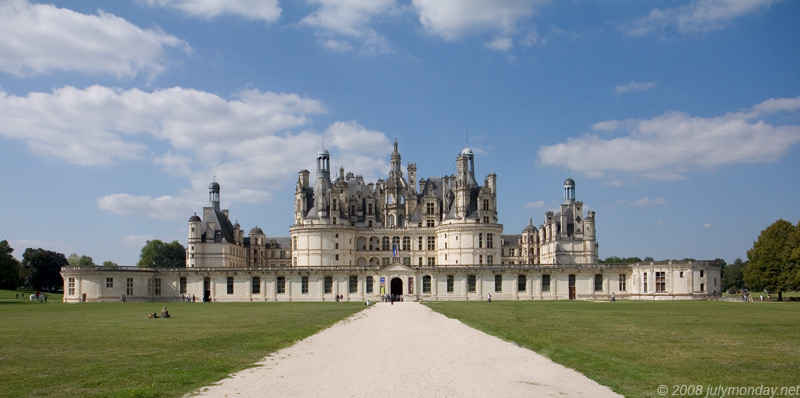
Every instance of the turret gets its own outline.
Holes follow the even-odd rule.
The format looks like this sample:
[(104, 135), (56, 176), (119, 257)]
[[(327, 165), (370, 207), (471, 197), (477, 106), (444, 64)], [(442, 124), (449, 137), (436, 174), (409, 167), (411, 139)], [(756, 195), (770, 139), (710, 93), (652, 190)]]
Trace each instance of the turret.
[(209, 185), (209, 197), (210, 207), (217, 211), (220, 211), (220, 185), (215, 181)]
[(572, 204), (575, 200), (575, 182), (571, 178), (567, 178), (564, 183), (564, 204)]

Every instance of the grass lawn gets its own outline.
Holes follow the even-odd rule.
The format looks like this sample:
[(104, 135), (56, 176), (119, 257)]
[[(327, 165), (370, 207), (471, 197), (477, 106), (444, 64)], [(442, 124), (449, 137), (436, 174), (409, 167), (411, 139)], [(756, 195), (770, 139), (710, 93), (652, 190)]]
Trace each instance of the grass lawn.
[[(5, 291), (0, 297), (0, 397), (53, 396), (177, 397), (212, 383), (248, 366), (275, 351), (313, 334), (364, 308), (363, 303), (109, 303), (65, 304), (53, 300), (45, 304), (13, 299), (15, 291)], [(169, 319), (147, 319), (147, 313), (159, 312), (165, 304), (173, 317)]]
[(671, 396), (675, 385), (703, 385), (702, 393), (694, 395), (705, 397), (708, 387), (767, 386), (788, 387), (800, 384), (800, 307), (797, 303), (739, 303), (702, 301), (680, 302), (640, 302), (636, 301), (598, 302), (564, 301), (496, 301), (492, 303), (478, 302), (436, 302), (427, 304), (432, 309), (483, 331), (533, 350), (557, 362), (574, 369), (628, 397), (659, 397), (657, 386), (667, 385)]

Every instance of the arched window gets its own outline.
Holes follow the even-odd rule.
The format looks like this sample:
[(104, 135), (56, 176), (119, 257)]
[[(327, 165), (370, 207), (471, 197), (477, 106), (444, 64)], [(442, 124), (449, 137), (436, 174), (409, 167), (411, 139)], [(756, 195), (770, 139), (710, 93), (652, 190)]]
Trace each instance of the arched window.
[(389, 251), (390, 249), (390, 242), (388, 237), (384, 236), (382, 239), (382, 250), (385, 251)]
[(431, 276), (429, 275), (424, 275), (422, 280), (423, 284), (422, 289), (423, 287), (423, 293), (431, 293)]
[(394, 248), (398, 248), (396, 249), (400, 250), (400, 238), (396, 236), (392, 238), (392, 250), (394, 250)]

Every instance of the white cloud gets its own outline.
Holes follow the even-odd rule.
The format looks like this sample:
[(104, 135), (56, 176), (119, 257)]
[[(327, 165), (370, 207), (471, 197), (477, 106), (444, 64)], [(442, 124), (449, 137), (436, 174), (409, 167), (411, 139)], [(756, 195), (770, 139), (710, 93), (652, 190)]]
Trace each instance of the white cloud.
[(507, 51), (513, 48), (513, 40), (509, 37), (499, 37), (487, 43), (486, 46), (489, 48), (500, 51)]
[(156, 237), (152, 235), (129, 235), (122, 238), (121, 244), (125, 246), (142, 247), (145, 245), (148, 240), (156, 239)]
[(237, 15), (248, 19), (255, 20), (260, 19), (269, 23), (277, 21), (280, 17), (282, 10), (279, 5), (277, 0), (140, 0), (152, 7), (170, 8), (178, 10), (190, 16), (209, 19), (224, 15)]
[[(102, 209), (124, 215), (138, 214), (156, 218), (184, 218), (188, 210), (200, 207), (213, 174), (224, 187), (226, 200), (252, 203), (272, 200), (274, 190), (281, 189), (301, 168), (313, 169), (315, 156), (322, 144), (323, 133), (301, 130), (312, 123), (311, 116), (327, 111), (320, 101), (290, 93), (276, 93), (253, 90), (242, 91), (227, 99), (211, 93), (177, 87), (146, 92), (137, 89), (119, 90), (98, 86), (81, 89), (67, 86), (48, 93), (31, 93), (22, 98), (0, 91), (0, 137), (22, 141), (37, 155), (86, 166), (105, 165), (128, 161), (153, 162), (171, 174), (188, 179), (192, 187), (183, 191), (155, 197), (124, 193), (116, 193), (99, 198), (97, 204)], [(332, 123), (325, 133), (334, 150), (334, 161), (353, 166), (356, 173), (384, 175), (387, 170), (385, 155), (392, 149), (389, 140), (381, 131), (370, 130), (354, 121)]]
[(618, 85), (614, 88), (614, 92), (618, 94), (622, 94), (634, 91), (641, 92), (648, 91), (653, 88), (656, 84), (655, 82), (640, 82), (632, 81), (624, 85)]
[(716, 117), (695, 117), (679, 112), (669, 112), (649, 120), (608, 121), (594, 127), (607, 131), (624, 130), (628, 135), (606, 139), (593, 134), (577, 138), (569, 138), (566, 143), (541, 147), (538, 156), (538, 162), (545, 165), (558, 166), (583, 172), (590, 177), (603, 177), (614, 179), (620, 175), (659, 180), (672, 180), (686, 178), (686, 174), (699, 168), (706, 169), (725, 164), (755, 163), (776, 161), (787, 153), (792, 146), (800, 142), (800, 125), (774, 126), (756, 118), (765, 114), (765, 110), (796, 110), (795, 102), (800, 101), (800, 97), (793, 99), (774, 99), (765, 101), (745, 112), (730, 113)]
[(31, 4), (23, 0), (10, 0), (0, 3), (0, 70), (19, 76), (48, 73), (55, 71), (73, 71), (109, 74), (119, 77), (132, 77), (142, 73), (152, 77), (166, 69), (168, 61), (167, 48), (188, 49), (188, 45), (182, 40), (158, 30), (142, 29), (119, 17), (100, 11), (95, 15), (87, 15), (45, 4)]
[(440, 37), (446, 40), (456, 40), (464, 36), (489, 31), (507, 35), (514, 32), (519, 21), (530, 17), (534, 12), (537, 6), (545, 2), (540, 0), (499, 0), (490, 2), (481, 0), (413, 0), (412, 2), (418, 14), (420, 22), (429, 33)]
[(647, 197), (642, 197), (642, 198), (632, 201), (623, 200), (619, 200), (618, 203), (623, 206), (634, 207), (647, 207), (666, 204), (667, 200), (663, 197), (659, 197), (654, 199)]
[(300, 24), (314, 28), (321, 44), (334, 51), (349, 51), (355, 47), (351, 41), (357, 41), (364, 53), (387, 53), (391, 51), (391, 47), (383, 36), (377, 32), (370, 26), (374, 19), (397, 14), (399, 10), (396, 5), (396, 0), (309, 0), (310, 3), (319, 6), (316, 10), (301, 20)]
[(545, 206), (545, 202), (541, 200), (533, 202), (526, 203), (523, 207), (525, 208), (532, 209), (544, 208)]
[(628, 33), (636, 35), (646, 34), (656, 30), (674, 27), (678, 33), (685, 34), (703, 33), (724, 28), (727, 23), (736, 18), (762, 11), (779, 0), (694, 0), (689, 4), (664, 10), (652, 9), (648, 16), (635, 21), (632, 25), (626, 27)]

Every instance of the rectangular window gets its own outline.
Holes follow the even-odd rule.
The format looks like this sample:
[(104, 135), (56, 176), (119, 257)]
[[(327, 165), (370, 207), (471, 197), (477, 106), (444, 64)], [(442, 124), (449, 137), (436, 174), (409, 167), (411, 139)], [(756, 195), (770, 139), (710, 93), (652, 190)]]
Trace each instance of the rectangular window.
[(229, 295), (234, 294), (234, 278), (232, 277), (227, 277), (226, 281), (227, 289), (227, 294)]
[(148, 280), (147, 278), (147, 294), (148, 296), (152, 296), (153, 294), (153, 281), (150, 277)]
[(551, 279), (550, 275), (543, 275), (542, 278), (542, 291), (544, 292), (548, 292), (550, 291)]
[(626, 291), (626, 274), (619, 274), (619, 291), (624, 292)]
[(423, 259), (424, 258), (420, 257), (418, 259), (418, 265), (421, 265), (419, 266), (423, 265)]
[(327, 294), (331, 294), (332, 292), (332, 277), (330, 276), (326, 276), (324, 279), (324, 293)]
[(126, 285), (126, 294), (129, 295), (133, 295), (133, 278), (127, 278)]
[(277, 278), (277, 283), (276, 290), (278, 294), (285, 294), (286, 280), (284, 279), (286, 278), (281, 276)]
[(469, 275), (467, 281), (468, 287), (468, 292), (476, 292), (476, 279), (475, 275)]
[(682, 278), (684, 277), (684, 272), (682, 271), (679, 272), (679, 277)]
[(402, 242), (402, 250), (405, 251), (409, 251), (410, 249), (410, 239), (408, 236), (404, 236)]
[(427, 238), (427, 250), (435, 250), (435, 242), (436, 238), (432, 236)]
[(478, 264), (482, 265), (483, 263), (483, 255), (479, 255), (479, 259)]
[(483, 202), (483, 209), (484, 211), (488, 211), (489, 209), (489, 201), (488, 199), (484, 199)]
[(703, 278), (704, 276), (704, 270), (700, 270), (700, 278)]
[(481, 233), (479, 233), (478, 240), (478, 248), (483, 248), (483, 234)]
[(179, 280), (179, 293), (181, 294), (185, 294), (187, 290), (187, 282), (186, 277), (181, 277)]
[(521, 292), (525, 292), (526, 290), (527, 279), (526, 275), (519, 275), (518, 278), (518, 291)]
[(106, 288), (113, 288), (113, 278), (106, 278)]
[(411, 264), (411, 258), (409, 257), (403, 257), (402, 261), (403, 265), (410, 266)]
[(665, 282), (666, 278), (666, 273), (664, 272), (656, 272), (655, 275), (655, 280), (656, 286), (655, 284), (656, 293), (661, 293), (666, 292), (666, 286)]
[(426, 220), (426, 227), (432, 228), (430, 227), (435, 227), (435, 221), (431, 219), (427, 219), (429, 220)]
[(603, 278), (601, 274), (595, 274), (594, 279), (594, 290), (597, 291), (602, 291), (603, 289)]
[(447, 292), (449, 293), (453, 293), (454, 291), (454, 276), (452, 275), (448, 275), (447, 278)]
[(493, 255), (487, 255), (487, 264), (492, 265), (493, 263)]
[(700, 291), (703, 292), (705, 291), (705, 287), (704, 289), (705, 284), (703, 283), (701, 283), (700, 286)]
[(366, 279), (366, 293), (373, 293), (373, 282), (374, 284), (373, 278), (372, 276), (368, 276)]
[(388, 257), (383, 257), (382, 260), (382, 265), (384, 265), (385, 266), (390, 264), (390, 258)]
[(424, 276), (423, 277), (423, 283), (422, 290), (423, 288), (423, 293), (431, 293), (431, 277), (430, 275), (426, 275)]
[(428, 265), (431, 266), (436, 265), (435, 258), (436, 257), (428, 257), (427, 260)]
[(308, 292), (308, 278), (307, 276), (303, 276), (301, 279), (301, 293), (303, 294), (307, 294)]
[(356, 276), (350, 276), (349, 279), (349, 293), (357, 293), (358, 281), (358, 277)]
[(261, 292), (260, 278), (258, 277), (254, 277), (252, 278), (252, 282), (251, 293), (254, 294), (260, 294)]
[(502, 276), (500, 275), (495, 275), (495, 292), (502, 292)]
[(418, 250), (423, 250), (423, 237), (420, 236), (418, 239)]
[(487, 248), (493, 248), (493, 234), (487, 234)]
[(68, 295), (74, 295), (75, 293), (75, 278), (69, 278), (68, 281)]
[(643, 293), (647, 293), (648, 291), (647, 272), (643, 273)]
[(160, 296), (161, 294), (161, 280), (160, 278), (156, 278), (155, 280), (154, 278), (154, 283), (155, 295)]

